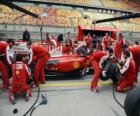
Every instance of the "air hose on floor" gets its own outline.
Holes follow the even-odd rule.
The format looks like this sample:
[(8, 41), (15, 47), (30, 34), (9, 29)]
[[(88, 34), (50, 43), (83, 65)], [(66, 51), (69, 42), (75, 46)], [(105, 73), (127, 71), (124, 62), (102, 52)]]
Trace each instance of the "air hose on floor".
[(115, 93), (115, 89), (114, 85), (112, 85), (113, 95), (113, 97), (114, 99), (121, 108), (124, 109), (124, 107), (117, 99)]

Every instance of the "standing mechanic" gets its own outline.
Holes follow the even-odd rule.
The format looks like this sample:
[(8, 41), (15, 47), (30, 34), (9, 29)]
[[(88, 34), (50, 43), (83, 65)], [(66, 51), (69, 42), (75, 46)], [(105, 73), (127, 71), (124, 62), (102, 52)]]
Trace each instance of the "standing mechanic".
[(103, 50), (106, 51), (109, 46), (109, 45), (111, 38), (108, 33), (105, 33), (105, 35), (102, 40), (103, 46)]
[(121, 59), (122, 49), (121, 49), (124, 44), (125, 46), (125, 39), (123, 37), (122, 33), (119, 33), (117, 40), (114, 47), (115, 54), (118, 59)]
[(98, 80), (99, 80), (102, 69), (102, 66), (101, 65), (103, 61), (110, 57), (114, 54), (113, 49), (109, 48), (111, 49), (108, 49), (108, 51), (98, 51), (92, 54), (90, 58), (91, 63), (94, 70), (93, 81), (92, 79), (91, 86), (91, 90), (96, 92), (100, 92), (99, 91), (97, 87)]
[(120, 72), (122, 75), (122, 76), (119, 81), (118, 83), (117, 90), (117, 91), (122, 92), (127, 91), (125, 90), (132, 89), (134, 87), (134, 83), (136, 79), (136, 78), (135, 63), (133, 59), (132, 59), (129, 51), (127, 50), (126, 49), (123, 53), (125, 60), (123, 67), (122, 68), (119, 64), (118, 66), (120, 70)]
[(15, 61), (14, 52), (14, 44), (15, 44), (14, 40), (10, 39), (7, 41), (8, 45), (6, 49), (6, 58), (8, 65), (7, 63), (9, 73), (9, 77), (13, 76), (12, 75), (11, 66)]
[(5, 64), (4, 63), (3, 58), (2, 60), (3, 55), (5, 55), (7, 45), (8, 46), (7, 42), (1, 41), (0, 42), (0, 56), (1, 54), (0, 59), (0, 69), (2, 76), (3, 85), (1, 86), (4, 88), (8, 88), (9, 84), (9, 81), (7, 69)]
[(69, 45), (71, 49), (73, 46), (73, 44), (72, 39), (70, 35), (70, 32), (68, 32), (66, 36), (66, 45)]
[(46, 38), (45, 42), (47, 46), (48, 51), (52, 50), (53, 46), (53, 44), (51, 40), (51, 35), (50, 37), (49, 33), (46, 33)]
[(72, 39), (70, 35), (70, 32), (68, 32), (66, 36), (65, 45), (64, 47), (63, 45), (62, 52), (64, 54), (68, 54), (73, 53), (74, 49), (73, 43)]
[(15, 43), (12, 39), (10, 39), (7, 41), (8, 45), (6, 49), (6, 58), (9, 66), (11, 66), (11, 65), (14, 61), (14, 48), (13, 47)]
[(35, 56), (37, 61), (34, 72), (34, 77), (35, 81), (39, 84), (45, 83), (44, 70), (44, 66), (46, 62), (47, 64), (48, 59), (50, 58), (50, 54), (48, 53), (47, 49), (42, 46), (38, 45), (32, 45), (32, 47), (30, 42), (26, 44), (28, 45), (27, 46), (30, 52), (30, 58), (28, 64), (29, 65), (32, 61), (34, 56)]
[(45, 39), (46, 45), (51, 45), (51, 37), (48, 32), (47, 34), (46, 32), (46, 41)]
[(84, 39), (84, 40), (86, 43), (86, 47), (90, 49), (92, 41), (92, 38), (90, 33), (88, 33), (88, 34)]

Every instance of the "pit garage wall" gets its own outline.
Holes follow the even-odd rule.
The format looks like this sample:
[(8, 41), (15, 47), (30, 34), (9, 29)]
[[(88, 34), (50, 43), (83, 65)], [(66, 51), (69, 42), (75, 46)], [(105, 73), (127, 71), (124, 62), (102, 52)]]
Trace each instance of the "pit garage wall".
[[(32, 41), (39, 40), (40, 40), (41, 36), (40, 38), (40, 27), (42, 26), (34, 26), (18, 25), (12, 25), (0, 24), (0, 40), (11, 39), (22, 39), (22, 34), (26, 27), (30, 33)], [(43, 39), (45, 39), (45, 35), (48, 31), (48, 33), (58, 36), (56, 35), (63, 34), (65, 38), (65, 36), (67, 32), (70, 32), (73, 37), (76, 38), (77, 29), (73, 28), (71, 28), (65, 27), (67, 28), (61, 27), (50, 27), (46, 26), (48, 27), (44, 26), (46, 27), (43, 26)]]
[(120, 30), (116, 28), (106, 27), (102, 27), (94, 26), (90, 27), (86, 26), (78, 26), (78, 30), (77, 39), (78, 41), (82, 41), (83, 40), (83, 36), (87, 35), (90, 31), (91, 36), (92, 34), (96, 34), (96, 36), (104, 37), (102, 36), (104, 36), (106, 32), (110, 33), (112, 38), (115, 39), (116, 35), (116, 33), (120, 32)]
[[(40, 38), (40, 26), (33, 26), (17, 25), (10, 25), (0, 24), (0, 40), (15, 39), (17, 40), (22, 39), (22, 34), (26, 27), (29, 31), (31, 36), (31, 40), (33, 41), (40, 40), (41, 36)], [(84, 34), (82, 30), (78, 29), (79, 28), (81, 27), (76, 28), (72, 28), (56, 27), (43, 27), (43, 39), (45, 39), (45, 35), (47, 31), (48, 32), (51, 34), (58, 35), (61, 33), (64, 34), (64, 38), (67, 32), (70, 32), (72, 37), (76, 39), (77, 40), (79, 38), (83, 37)], [(136, 40), (140, 42), (140, 33), (136, 32), (122, 32), (126, 35), (125, 38), (132, 42), (136, 41)]]
[[(122, 32), (124, 36), (124, 37), (128, 42), (133, 43), (136, 41), (139, 41), (140, 44), (140, 32)], [(78, 41), (82, 41), (83, 40), (84, 32), (87, 31), (99, 31), (98, 29), (96, 30), (91, 29), (93, 30), (90, 29), (92, 28), (88, 27), (83, 28), (85, 29), (81, 28), (81, 26), (78, 26), (78, 30), (77, 39)], [(121, 32), (118, 30), (119, 31), (115, 30), (112, 28), (113, 30), (112, 29), (111, 36), (113, 38), (115, 38), (116, 34), (118, 31)], [(103, 33), (107, 32), (111, 32), (109, 31), (110, 29), (108, 31), (108, 28), (105, 32), (105, 30), (102, 30)], [(100, 39), (102, 39), (101, 37)]]

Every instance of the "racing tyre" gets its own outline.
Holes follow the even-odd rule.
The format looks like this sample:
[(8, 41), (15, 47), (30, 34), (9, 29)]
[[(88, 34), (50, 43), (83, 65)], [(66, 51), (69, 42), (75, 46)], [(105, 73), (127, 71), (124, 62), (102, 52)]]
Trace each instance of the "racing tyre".
[(134, 89), (129, 93), (128, 94), (126, 97), (124, 104), (124, 109), (127, 116), (140, 116), (140, 87)]
[(79, 56), (83, 57), (87, 56), (87, 50), (86, 46), (83, 46), (79, 47), (76, 51), (77, 54), (79, 54)]

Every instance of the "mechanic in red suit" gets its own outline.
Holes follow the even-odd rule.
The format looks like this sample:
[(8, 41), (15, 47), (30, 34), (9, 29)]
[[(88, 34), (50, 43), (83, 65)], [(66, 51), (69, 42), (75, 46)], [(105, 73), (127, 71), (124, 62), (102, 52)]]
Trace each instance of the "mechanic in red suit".
[(73, 42), (70, 36), (70, 32), (68, 32), (66, 36), (66, 42), (64, 43), (66, 43), (64, 47), (63, 45), (62, 52), (64, 54), (68, 54), (73, 53), (74, 50), (72, 49), (74, 49)]
[(45, 83), (44, 70), (44, 66), (46, 62), (47, 64), (48, 59), (50, 58), (50, 54), (48, 53), (47, 49), (42, 46), (38, 45), (32, 45), (31, 47), (31, 43), (27, 43), (27, 46), (30, 51), (30, 58), (28, 64), (28, 66), (31, 62), (33, 58), (33, 56), (35, 56), (37, 61), (34, 72), (34, 77), (35, 81), (39, 84)]
[[(136, 77), (138, 77), (138, 73), (140, 68), (140, 45), (131, 45), (133, 46), (129, 46), (128, 49), (131, 53), (135, 63), (136, 68), (135, 66), (136, 72)], [(136, 80), (137, 82), (137, 79)]]
[(72, 49), (73, 45), (72, 38), (71, 39), (70, 32), (68, 32), (66, 36), (66, 45), (69, 45)]
[(96, 92), (100, 91), (97, 89), (97, 84), (101, 73), (102, 67), (101, 65), (104, 60), (110, 57), (114, 54), (113, 49), (109, 48), (111, 49), (108, 49), (108, 51), (98, 51), (94, 53), (90, 56), (90, 60), (93, 68), (94, 70), (94, 72), (93, 79), (91, 83), (91, 90)]
[(109, 46), (109, 45), (111, 38), (108, 34), (109, 33), (106, 33), (102, 40), (103, 46), (103, 50), (106, 51)]
[(49, 34), (50, 33), (46, 33), (46, 44), (49, 45), (51, 44), (51, 39), (50, 41), (51, 38)]
[(51, 35), (50, 37), (49, 33), (46, 33), (46, 40), (45, 40), (47, 47), (48, 50), (51, 50), (52, 48)]
[(88, 34), (84, 39), (84, 40), (86, 43), (86, 47), (90, 49), (91, 44), (92, 40), (92, 38), (89, 32)]
[(100, 40), (98, 40), (97, 43), (97, 51), (103, 51), (103, 47)]
[(125, 46), (125, 39), (123, 37), (122, 33), (119, 33), (117, 40), (114, 47), (115, 54), (118, 59), (121, 59), (122, 49), (121, 49), (124, 44)]
[(3, 41), (0, 41), (0, 56), (1, 54), (0, 60), (0, 69), (2, 76), (3, 85), (1, 86), (4, 88), (8, 88), (9, 84), (9, 81), (7, 69), (5, 64), (4, 63), (3, 59), (1, 59), (2, 56), (5, 55), (6, 51), (6, 47), (8, 46), (8, 43)]
[(120, 72), (122, 75), (120, 79), (119, 80), (117, 87), (117, 91), (121, 92), (125, 91), (129, 89), (132, 89), (134, 85), (134, 83), (136, 79), (136, 78), (135, 63), (133, 59), (131, 58), (130, 53), (128, 50), (125, 50), (123, 53), (125, 60), (124, 65), (122, 67), (119, 65), (118, 64), (120, 71)]
[(16, 56), (16, 60), (15, 64), (12, 64), (12, 78), (13, 78), (12, 82), (12, 86), (9, 91), (11, 95), (9, 95), (13, 97), (13, 99), (15, 99), (13, 95), (13, 94), (18, 93), (16, 94), (20, 94), (20, 93), (25, 91), (26, 93), (26, 95), (27, 101), (31, 95), (31, 91), (29, 86), (27, 84), (27, 79), (30, 79), (30, 72), (29, 72), (26, 64), (24, 64), (22, 60), (23, 60), (24, 56), (20, 55), (22, 54), (17, 54)]

